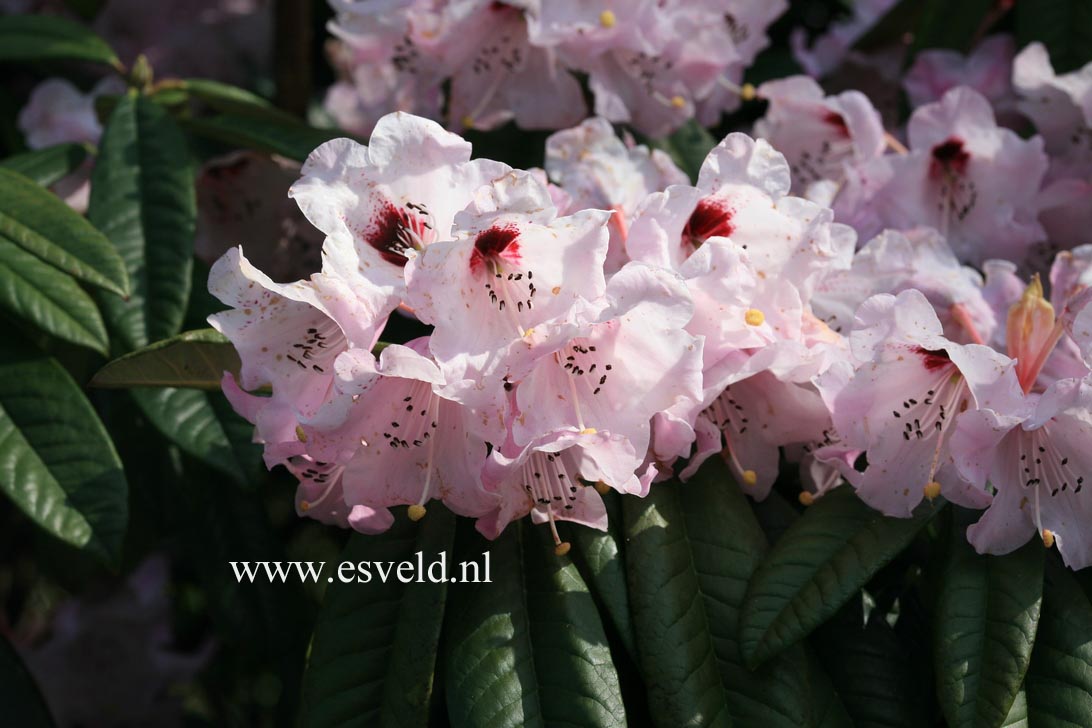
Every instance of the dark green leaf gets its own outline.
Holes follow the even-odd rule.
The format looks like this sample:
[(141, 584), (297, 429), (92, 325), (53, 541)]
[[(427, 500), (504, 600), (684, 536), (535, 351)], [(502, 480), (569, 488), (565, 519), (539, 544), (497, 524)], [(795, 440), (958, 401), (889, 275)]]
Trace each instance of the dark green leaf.
[(276, 118), (259, 118), (253, 114), (225, 113), (208, 119), (194, 119), (187, 122), (188, 128), (195, 133), (241, 148), (258, 150), (281, 155), (288, 158), (303, 162), (316, 147), (333, 138), (348, 136), (345, 132), (334, 129), (320, 129), (308, 126), (299, 121)]
[(108, 338), (99, 311), (91, 297), (69, 276), (50, 266), (4, 237), (0, 237), (0, 307), (47, 333), (60, 339), (90, 348), (104, 355), (108, 354)]
[(100, 153), (93, 172), (88, 217), (109, 238), (120, 253), (133, 284), (129, 300), (105, 299), (101, 301), (108, 325), (128, 351), (177, 334), (185, 314), (191, 278), (196, 209), (193, 173), (185, 140), (166, 110), (145, 98), (128, 94), (120, 99), (104, 130)]
[(0, 17), (0, 61), (27, 61), (68, 59), (104, 63), (119, 69), (123, 66), (109, 45), (85, 25), (52, 15), (13, 15)]
[[(488, 548), (492, 583), (462, 584), (453, 589), (445, 626), (446, 697), (452, 725), (480, 728), (500, 728), (510, 726), (625, 726), (625, 718), (619, 684), (602, 624), (592, 598), (576, 567), (565, 557), (556, 557), (546, 527), (533, 526), (526, 519), (512, 525)], [(479, 539), (480, 548), (468, 549), (478, 555), (488, 547)]]
[(128, 489), (120, 461), (107, 432), (81, 390), (56, 360), (35, 351), (31, 343), (19, 340), (9, 333), (5, 347), (0, 348), (0, 486), (31, 519), (60, 539), (113, 562), (119, 558), (127, 522)]
[(806, 657), (798, 647), (753, 673), (745, 667), (738, 639), (739, 618), (748, 581), (766, 553), (766, 540), (745, 499), (720, 460), (708, 462), (687, 484), (658, 483), (644, 499), (625, 498), (627, 565), (640, 660), (649, 690), (649, 703), (657, 724), (668, 726), (728, 725), (807, 726), (813, 721)]
[(1029, 728), (1027, 717), (1027, 708), (1025, 691), (1022, 688), (1018, 693), (1009, 712), (1004, 721), (1001, 728)]
[(970, 51), (972, 42), (977, 38), (984, 19), (993, 8), (994, 0), (965, 0), (954, 5), (946, 0), (925, 0), (922, 6), (914, 35), (914, 40), (911, 50), (911, 57), (922, 50), (935, 48), (956, 50), (965, 53)]
[(1087, 726), (1092, 715), (1092, 605), (1069, 571), (1051, 558), (1046, 573), (1041, 621), (1025, 684), (1028, 723), (1035, 728), (1075, 728)]
[(938, 698), (951, 728), (997, 728), (1002, 725), (1013, 704), (1029, 664), (1039, 619), (1042, 596), (1044, 549), (1037, 539), (1016, 552), (1003, 556), (979, 556), (966, 540), (965, 531), (968, 521), (960, 510), (952, 531), (934, 621), (934, 655)]
[(717, 142), (707, 130), (692, 119), (669, 136), (659, 140), (653, 140), (648, 142), (650, 146), (664, 151), (670, 155), (675, 162), (691, 179), (696, 181), (702, 164), (710, 151), (716, 146)]
[(0, 633), (0, 706), (3, 706), (5, 723), (22, 728), (49, 728), (54, 725), (48, 709), (33, 678), (27, 670), (19, 656), (4, 636)]
[(1015, 3), (1014, 11), (1017, 42), (1021, 47), (1033, 41), (1041, 41), (1048, 50), (1052, 65), (1057, 73), (1066, 73), (1079, 69), (1092, 60), (1092, 4), (1085, 0), (1036, 0), (1032, 2)]
[(190, 388), (219, 391), (223, 372), (229, 371), (238, 376), (240, 361), (234, 346), (218, 332), (211, 328), (191, 331), (155, 343), (111, 361), (96, 373), (90, 386), (106, 388), (156, 387)]
[[(419, 525), (411, 522), (400, 508), (393, 529), (380, 536), (353, 535), (338, 562), (354, 564), (347, 574), (353, 583), (334, 582), (328, 587), (315, 630), (304, 685), (303, 725), (315, 728), (326, 726), (424, 726), (427, 722), (447, 587), (430, 581), (405, 584), (393, 576), (385, 583), (378, 578), (375, 562), (414, 562), (419, 551), (426, 570), (431, 564), (440, 575), (439, 558), (449, 559), (454, 535), (454, 517), (442, 507), (433, 506)], [(354, 565), (368, 563), (367, 578)]]
[(52, 185), (78, 168), (88, 156), (88, 146), (81, 144), (67, 143), (48, 147), (38, 150), (26, 152), (0, 160), (0, 167), (8, 168), (29, 178), (39, 185), (45, 187)]
[(916, 534), (938, 511), (939, 505), (923, 502), (912, 518), (900, 519), (885, 517), (859, 500), (850, 487), (844, 486), (829, 493), (812, 505), (782, 536), (752, 578), (742, 616), (742, 650), (750, 665), (757, 665), (802, 639), (841, 607), (883, 566), (909, 544)]
[(23, 175), (6, 168), (0, 168), (0, 234), (52, 265), (85, 282), (123, 296), (128, 294), (129, 282), (124, 265), (108, 239), (54, 195)]

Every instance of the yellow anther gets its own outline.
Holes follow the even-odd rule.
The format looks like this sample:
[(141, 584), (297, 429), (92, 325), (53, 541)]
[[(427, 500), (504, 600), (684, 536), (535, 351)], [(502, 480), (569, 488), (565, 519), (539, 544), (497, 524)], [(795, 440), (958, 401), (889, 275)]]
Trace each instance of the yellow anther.
[(1055, 535), (1051, 530), (1047, 529), (1043, 529), (1041, 536), (1044, 544), (1047, 548), (1051, 548), (1055, 542)]
[(307, 512), (311, 507), (311, 503), (306, 500), (302, 500), (299, 504), (299, 510), (303, 512)]
[(605, 28), (612, 28), (616, 23), (616, 17), (613, 11), (608, 9), (602, 11), (599, 17), (600, 25)]
[(579, 434), (584, 435), (592, 435), (597, 434), (597, 429), (590, 427), (582, 429)]
[(413, 504), (408, 507), (407, 514), (410, 520), (416, 522), (421, 520), (426, 514), (426, 509), (424, 506), (417, 504)]
[(924, 494), (927, 499), (931, 501), (939, 496), (941, 492), (941, 484), (934, 480), (926, 484), (923, 489)]
[(523, 334), (523, 338), (528, 339), (532, 338), (534, 334), (534, 327), (525, 330)]
[(296, 436), (300, 442), (307, 443), (307, 437), (301, 425), (297, 425), (295, 429)]
[(685, 99), (680, 95), (674, 95), (670, 100), (671, 105), (675, 108), (679, 109), (683, 108), (686, 104)]
[(556, 547), (554, 551), (557, 556), (564, 556), (570, 552), (571, 545), (568, 541), (559, 543)]
[(743, 101), (750, 101), (756, 98), (756, 90), (753, 84), (749, 83), (744, 83), (741, 87), (740, 92), (740, 96)]
[(460, 120), (464, 128), (470, 129), (474, 127), (474, 119), (470, 115), (466, 115)]
[(752, 487), (756, 485), (757, 481), (757, 475), (754, 470), (747, 469), (742, 472), (742, 480), (745, 485)]
[(801, 491), (798, 497), (800, 503), (805, 506), (809, 506), (813, 504), (815, 500), (814, 496), (809, 492), (805, 491)]
[(612, 489), (607, 484), (600, 480), (595, 483), (594, 486), (597, 492), (601, 495), (605, 495)]
[(760, 309), (750, 308), (745, 313), (745, 322), (751, 326), (760, 326), (765, 322), (765, 318), (764, 314)]

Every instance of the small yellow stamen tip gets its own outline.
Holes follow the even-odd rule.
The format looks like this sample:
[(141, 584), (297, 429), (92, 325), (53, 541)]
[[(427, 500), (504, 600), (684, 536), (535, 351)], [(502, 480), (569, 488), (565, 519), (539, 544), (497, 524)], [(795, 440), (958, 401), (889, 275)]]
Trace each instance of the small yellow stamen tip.
[(798, 497), (799, 502), (803, 505), (808, 506), (812, 505), (815, 501), (814, 496), (809, 492), (805, 491), (801, 491)]
[(594, 486), (597, 492), (602, 495), (606, 495), (611, 489), (607, 484), (600, 480), (595, 483)]
[(465, 115), (461, 120), (461, 122), (464, 127), (469, 129), (474, 127), (474, 119), (469, 115)]
[(765, 317), (763, 312), (758, 309), (752, 308), (745, 311), (745, 322), (751, 326), (761, 326), (765, 321)]
[(556, 547), (554, 551), (557, 556), (564, 556), (569, 553), (571, 549), (571, 545), (568, 541), (559, 543)]
[(741, 86), (740, 92), (740, 96), (743, 101), (750, 101), (756, 98), (756, 90), (753, 84), (749, 83), (746, 83)]
[(311, 507), (311, 503), (305, 500), (301, 500), (299, 504), (299, 509), (303, 512), (307, 512)]
[(744, 484), (748, 486), (752, 486), (756, 485), (757, 481), (757, 474), (752, 470), (747, 469), (742, 472), (742, 479)]
[(416, 522), (421, 520), (426, 514), (426, 509), (423, 505), (415, 504), (409, 506), (407, 510), (407, 514), (410, 520)]
[(1055, 535), (1051, 530), (1047, 529), (1043, 529), (1041, 536), (1044, 544), (1048, 549), (1054, 546), (1055, 540)]
[(599, 17), (600, 25), (605, 28), (612, 28), (616, 23), (616, 17), (613, 11), (608, 9), (602, 11)]
[(680, 109), (684, 107), (686, 103), (685, 99), (680, 95), (674, 95), (670, 100), (671, 105), (675, 108)]
[(597, 434), (597, 429), (590, 427), (582, 429), (579, 434), (584, 435), (592, 435)]
[(529, 339), (533, 337), (534, 333), (534, 329), (533, 327), (525, 330), (523, 336), (524, 338)]
[(307, 437), (301, 425), (297, 425), (295, 431), (297, 437), (300, 442), (307, 443)]
[(931, 501), (939, 496), (941, 492), (941, 484), (934, 480), (926, 484), (923, 489), (924, 494), (927, 499)]

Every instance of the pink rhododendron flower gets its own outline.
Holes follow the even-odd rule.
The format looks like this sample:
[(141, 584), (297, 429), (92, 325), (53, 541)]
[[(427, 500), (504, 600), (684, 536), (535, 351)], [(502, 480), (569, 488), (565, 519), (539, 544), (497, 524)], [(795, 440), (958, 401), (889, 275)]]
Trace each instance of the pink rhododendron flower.
[(1015, 100), (1012, 81), (1013, 61), (1015, 53), (1015, 43), (1010, 35), (996, 35), (985, 39), (966, 56), (955, 51), (943, 49), (925, 50), (915, 56), (914, 63), (903, 78), (903, 86), (913, 107), (917, 107), (940, 100), (949, 90), (959, 86), (965, 86), (973, 89), (990, 101), (998, 115), (1014, 110)]

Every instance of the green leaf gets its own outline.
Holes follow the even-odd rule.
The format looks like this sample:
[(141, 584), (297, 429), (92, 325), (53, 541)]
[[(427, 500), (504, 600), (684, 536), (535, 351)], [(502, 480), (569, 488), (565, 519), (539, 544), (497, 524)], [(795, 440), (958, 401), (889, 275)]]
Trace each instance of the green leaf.
[(1008, 714), (1002, 724), (1001, 728), (1028, 728), (1026, 694), (1022, 688), (1018, 693)]
[(915, 535), (942, 507), (924, 501), (912, 518), (900, 519), (885, 517), (859, 500), (851, 488), (844, 486), (829, 493), (815, 503), (782, 535), (752, 579), (742, 617), (743, 652), (749, 665), (756, 666), (802, 639), (841, 607), (882, 567), (912, 541)]
[[(414, 562), (419, 551), (425, 570), (443, 558), (448, 569), (456, 519), (445, 508), (433, 505), (419, 525), (411, 522), (400, 508), (390, 532), (377, 536), (353, 535), (338, 561), (355, 565), (348, 575), (356, 581), (344, 583), (337, 579), (328, 587), (313, 637), (310, 659), (304, 681), (302, 724), (313, 728), (328, 726), (426, 726), (447, 590), (446, 583), (403, 583), (393, 575), (386, 583), (379, 579), (376, 563)], [(355, 566), (368, 563), (367, 578)]]
[(1037, 0), (1033, 3), (1016, 3), (1014, 8), (1016, 33), (1018, 45), (1023, 46), (1033, 41), (1041, 41), (1049, 52), (1051, 63), (1057, 73), (1066, 73), (1079, 69), (1092, 60), (1092, 4), (1085, 0)]
[(240, 148), (253, 149), (277, 154), (302, 162), (319, 145), (334, 138), (349, 136), (345, 132), (334, 129), (320, 129), (306, 125), (299, 121), (272, 117), (260, 118), (253, 114), (236, 113), (223, 113), (209, 119), (192, 119), (186, 122), (188, 128), (194, 133)]
[(226, 370), (238, 375), (241, 364), (234, 346), (221, 334), (212, 328), (184, 332), (178, 335), (150, 345), (111, 361), (96, 373), (91, 381), (91, 386), (103, 388), (158, 387), (190, 388), (219, 391), (221, 379)]
[(669, 154), (675, 162), (691, 179), (696, 181), (702, 164), (708, 154), (717, 145), (717, 140), (703, 127), (694, 120), (691, 120), (667, 137), (659, 140), (650, 140), (648, 144)]
[(130, 392), (142, 412), (159, 432), (185, 452), (243, 484), (247, 484), (254, 471), (251, 463), (259, 454), (254, 445), (249, 443), (249, 435), (253, 429), (225, 406), (219, 408), (216, 403), (225, 404), (222, 395), (191, 389), (161, 388), (137, 388)]
[(4, 635), (0, 633), (0, 703), (3, 707), (5, 723), (22, 728), (51, 728), (54, 723), (37, 685), (16, 651), (9, 643)]
[(914, 40), (909, 59), (922, 50), (935, 48), (944, 49), (952, 49), (965, 53), (971, 50), (972, 41), (977, 38), (983, 22), (993, 8), (994, 0), (966, 0), (954, 5), (946, 0), (925, 0), (921, 8), (915, 31), (913, 35)]
[(104, 236), (53, 194), (17, 172), (0, 167), (0, 234), (52, 265), (82, 281), (122, 296), (129, 294), (129, 282), (123, 262)]
[(9, 335), (5, 346), (0, 349), (0, 486), (33, 521), (60, 539), (114, 563), (119, 559), (127, 523), (128, 489), (122, 465), (107, 432), (81, 390), (58, 362), (34, 349), (32, 344)]
[(1006, 556), (978, 556), (966, 539), (965, 531), (968, 520), (960, 510), (949, 544), (934, 621), (934, 653), (938, 699), (951, 728), (997, 728), (1002, 725), (1019, 691), (1029, 664), (1039, 620), (1042, 597), (1044, 550), (1038, 539)]
[(1046, 573), (1042, 613), (1037, 637), (1025, 683), (1028, 723), (1035, 728), (1074, 728), (1087, 726), (1092, 715), (1092, 606), (1072, 574), (1051, 558)]
[(627, 564), (641, 666), (649, 688), (649, 702), (656, 724), (668, 726), (755, 725), (795, 727), (813, 724), (806, 656), (801, 648), (794, 649), (754, 673), (745, 667), (738, 639), (739, 618), (750, 577), (762, 560), (768, 544), (746, 500), (721, 461), (710, 461), (686, 484), (658, 483), (644, 499), (624, 498)]
[(446, 700), (453, 727), (498, 728), (510, 726), (625, 726), (625, 718), (619, 683), (600, 618), (591, 596), (576, 567), (565, 557), (555, 557), (547, 529), (524, 520), (511, 524), (490, 547), (479, 537), (468, 551), (478, 554), (488, 549), (490, 568), (491, 583), (460, 584), (452, 589), (450, 608), (445, 618), (445, 664)]
[(0, 166), (22, 174), (41, 186), (48, 187), (69, 174), (81, 165), (88, 155), (89, 149), (87, 145), (72, 143), (66, 143), (26, 152), (0, 160)]
[(5, 238), (0, 237), (0, 306), (19, 318), (56, 337), (107, 355), (109, 345), (105, 327), (94, 301), (71, 277), (59, 271)]
[(123, 65), (108, 44), (85, 25), (51, 15), (13, 15), (0, 17), (0, 61), (78, 60), (96, 62), (110, 65), (120, 70)]
[(123, 259), (134, 287), (128, 300), (103, 298), (101, 302), (108, 325), (128, 351), (179, 333), (189, 297), (196, 213), (194, 177), (185, 140), (166, 110), (143, 97), (127, 94), (120, 99), (103, 132), (100, 154), (93, 173), (88, 215), (91, 222), (111, 240)]

